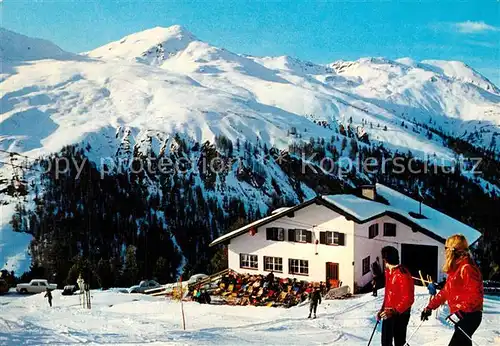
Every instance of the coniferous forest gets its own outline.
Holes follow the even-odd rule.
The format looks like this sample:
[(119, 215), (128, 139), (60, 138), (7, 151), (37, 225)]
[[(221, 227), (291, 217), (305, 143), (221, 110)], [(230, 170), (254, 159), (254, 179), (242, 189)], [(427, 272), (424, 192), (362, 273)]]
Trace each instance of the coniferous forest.
[[(170, 160), (182, 166), (182, 172), (150, 172), (131, 169), (103, 174), (97, 165), (85, 159), (90, 148), (66, 147), (59, 153), (39, 160), (31, 169), (43, 171), (27, 187), (27, 195), (19, 201), (11, 223), (15, 231), (30, 233), (33, 237), (29, 251), (32, 257), (32, 268), (23, 278), (46, 276), (59, 285), (75, 282), (80, 272), (96, 287), (130, 286), (142, 279), (154, 278), (163, 283), (177, 280), (180, 275), (186, 278), (195, 273), (214, 273), (227, 267), (224, 247), (208, 247), (211, 240), (250, 221), (261, 217), (277, 207), (294, 205), (311, 196), (311, 192), (320, 194), (353, 193), (359, 184), (379, 182), (419, 200), (421, 195), (424, 203), (480, 230), (484, 236), (474, 250), (486, 278), (497, 278), (500, 261), (500, 222), (496, 215), (500, 209), (500, 200), (494, 186), (480, 181), (478, 176), (466, 174), (462, 171), (471, 165), (465, 159), (465, 165), (443, 168), (415, 158), (411, 152), (404, 153), (392, 152), (381, 146), (371, 147), (367, 136), (358, 140), (350, 132), (341, 133), (328, 140), (312, 138), (308, 141), (291, 145), (285, 152), (259, 144), (232, 142), (221, 135), (212, 142), (198, 143), (175, 136), (176, 147), (167, 154)], [(448, 144), (457, 152), (481, 157), (482, 178), (499, 186), (500, 161), (491, 153), (448, 138)], [(348, 157), (358, 163), (369, 157), (377, 160), (379, 169), (368, 173), (356, 164), (341, 176), (342, 167), (334, 163), (341, 157)], [(84, 167), (80, 173), (71, 168), (56, 177), (55, 164), (62, 156)], [(390, 162), (398, 160), (404, 166), (427, 168), (426, 173), (416, 174), (398, 170), (390, 164), (382, 169), (383, 158)], [(135, 149), (132, 154), (134, 165), (149, 158)], [(216, 172), (202, 168), (202, 163), (216, 158)], [(318, 168), (324, 158), (330, 158), (334, 162), (327, 172)], [(304, 163), (303, 154), (314, 158)]]

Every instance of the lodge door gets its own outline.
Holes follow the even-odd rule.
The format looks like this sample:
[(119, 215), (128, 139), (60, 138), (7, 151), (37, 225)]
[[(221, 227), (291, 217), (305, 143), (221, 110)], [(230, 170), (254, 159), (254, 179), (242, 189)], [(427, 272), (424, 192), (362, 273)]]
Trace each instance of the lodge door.
[(339, 287), (339, 264), (337, 263), (330, 262), (326, 262), (326, 282), (329, 282), (331, 288)]

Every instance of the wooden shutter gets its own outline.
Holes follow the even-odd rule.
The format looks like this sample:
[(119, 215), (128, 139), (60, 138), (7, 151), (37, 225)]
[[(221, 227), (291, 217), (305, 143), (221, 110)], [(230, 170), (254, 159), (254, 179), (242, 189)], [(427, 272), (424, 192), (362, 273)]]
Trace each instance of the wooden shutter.
[(292, 274), (292, 259), (288, 259), (288, 264), (289, 274)]
[(320, 244), (326, 244), (326, 232), (320, 232)]
[(266, 240), (272, 240), (272, 228), (266, 228)]
[(340, 245), (344, 246), (345, 244), (345, 234), (343, 233), (338, 233), (338, 245)]
[(369, 227), (369, 239), (370, 239), (374, 238), (377, 234), (376, 235), (377, 231), (376, 228), (378, 225), (379, 224), (374, 224), (370, 226)]
[(293, 229), (288, 229), (288, 241), (292, 241), (295, 242), (295, 230)]
[(306, 231), (306, 242), (308, 243), (312, 243), (312, 232), (310, 231)]

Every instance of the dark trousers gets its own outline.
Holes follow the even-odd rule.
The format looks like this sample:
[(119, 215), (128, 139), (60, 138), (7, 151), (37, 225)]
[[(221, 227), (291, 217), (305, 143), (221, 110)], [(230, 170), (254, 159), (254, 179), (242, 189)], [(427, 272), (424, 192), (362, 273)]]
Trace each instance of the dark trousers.
[(52, 299), (48, 299), (48, 304), (49, 302), (50, 307), (52, 307)]
[(410, 317), (410, 309), (403, 313), (387, 319), (382, 321), (382, 335), (381, 346), (403, 346), (406, 342), (406, 338), (407, 328)]
[(317, 308), (318, 304), (317, 302), (311, 302), (310, 305), (310, 312), (309, 314), (310, 316), (314, 309), (314, 314), (316, 315)]
[(466, 313), (462, 313), (463, 317), (455, 326), (455, 331), (449, 344), (449, 346), (473, 346), (472, 341), (457, 327), (460, 327), (468, 336), (472, 338), (472, 336), (479, 326), (482, 320), (482, 312), (478, 311), (479, 312)]

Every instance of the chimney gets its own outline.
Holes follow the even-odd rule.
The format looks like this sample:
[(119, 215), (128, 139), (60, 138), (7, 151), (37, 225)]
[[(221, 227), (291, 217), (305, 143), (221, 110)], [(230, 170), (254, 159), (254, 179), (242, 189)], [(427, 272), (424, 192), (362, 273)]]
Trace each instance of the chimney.
[(371, 200), (375, 201), (376, 199), (376, 186), (374, 185), (363, 185), (365, 186), (361, 186), (361, 192), (362, 196)]

